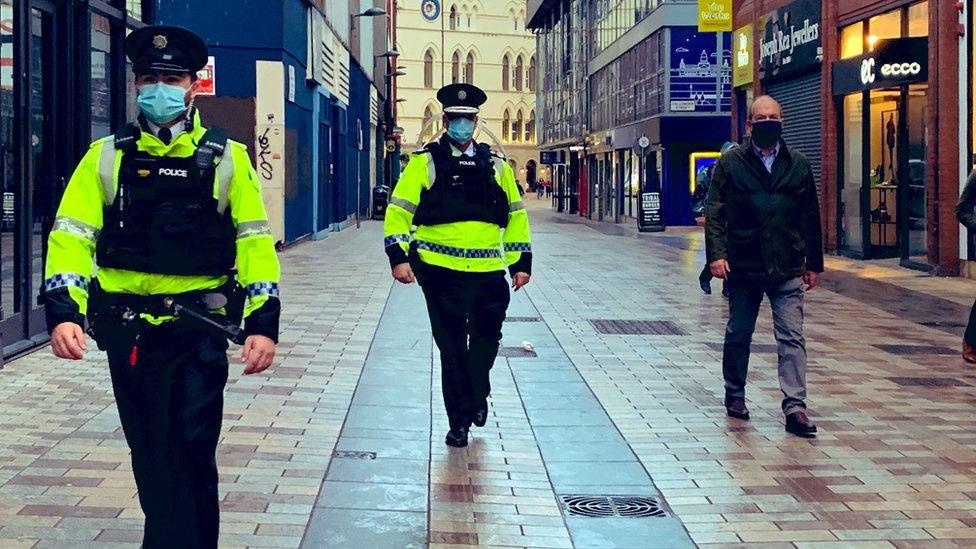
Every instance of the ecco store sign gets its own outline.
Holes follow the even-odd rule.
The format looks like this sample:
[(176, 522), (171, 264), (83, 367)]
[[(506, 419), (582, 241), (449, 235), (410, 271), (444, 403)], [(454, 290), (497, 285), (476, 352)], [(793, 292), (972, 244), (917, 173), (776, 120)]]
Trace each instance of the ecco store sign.
[[(922, 71), (922, 65), (917, 62), (905, 62), (903, 63), (889, 63), (881, 66), (880, 72), (881, 76), (888, 80), (892, 78), (911, 77), (916, 77), (920, 75)], [(861, 61), (861, 84), (868, 85), (874, 84), (877, 80), (875, 69), (877, 63), (875, 58), (868, 58)]]
[(926, 81), (928, 77), (927, 71), (928, 39), (923, 37), (885, 40), (878, 43), (875, 51), (854, 59), (837, 61), (832, 66), (833, 96), (842, 95), (872, 89)]

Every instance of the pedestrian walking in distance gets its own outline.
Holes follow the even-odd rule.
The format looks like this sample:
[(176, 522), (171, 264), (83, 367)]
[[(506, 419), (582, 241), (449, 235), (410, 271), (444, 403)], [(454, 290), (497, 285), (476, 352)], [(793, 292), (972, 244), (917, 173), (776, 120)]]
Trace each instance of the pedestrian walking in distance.
[[(713, 173), (716, 165), (707, 166), (707, 168), (701, 175), (700, 181), (698, 181), (692, 198), (693, 202), (692, 210), (696, 217), (704, 217), (708, 191)], [(712, 291), (711, 286), (712, 275), (710, 266), (707, 261), (699, 276), (699, 286), (706, 295), (711, 295)], [(738, 145), (734, 142), (728, 141), (723, 144), (720, 151), (723, 154), (735, 149)], [(722, 295), (727, 298), (729, 292), (723, 283)]]
[(442, 392), (450, 427), (445, 444), (456, 447), (467, 446), (470, 425), (485, 426), (488, 416), (488, 399), (491, 389), (489, 374), (497, 355), (511, 294), (503, 273), (507, 267), (512, 279), (511, 286), (516, 292), (530, 281), (532, 259), (528, 219), (512, 169), (505, 159), (486, 145), (473, 140), (480, 107), (488, 98), (477, 86), (459, 83), (442, 87), (436, 95), (443, 107), (446, 135), (414, 154), (393, 190), (385, 221), (385, 247), (395, 280), (408, 285), (418, 280), (425, 297), (434, 338), (440, 352)]
[(768, 95), (756, 99), (751, 106), (747, 125), (751, 135), (742, 145), (723, 155), (715, 167), (706, 204), (706, 249), (711, 272), (716, 278), (725, 279), (730, 301), (728, 322), (723, 353), (723, 370), (725, 382), (725, 406), (730, 417), (749, 420), (745, 391), (751, 343), (758, 314), (764, 295), (770, 300), (778, 349), (779, 380), (783, 395), (782, 409), (786, 417), (786, 431), (800, 437), (813, 438), (818, 430), (806, 413), (806, 376), (807, 354), (803, 333), (803, 293), (817, 287), (823, 268), (822, 237), (817, 189), (808, 160), (781, 138), (784, 121), (780, 104)]
[[(227, 338), (243, 344), (244, 374), (263, 372), (274, 361), (280, 313), (278, 290), (280, 270), (256, 175), (244, 146), (229, 140), (225, 131), (204, 128), (192, 101), (198, 87), (196, 73), (207, 63), (207, 47), (200, 37), (182, 28), (151, 26), (133, 31), (125, 40), (125, 51), (132, 64), (140, 114), (137, 121), (92, 144), (67, 184), (49, 239), (43, 300), (54, 353), (61, 358), (79, 360), (86, 354), (85, 314), (99, 349), (107, 352), (112, 385), (145, 520), (143, 548), (217, 548), (219, 509), (216, 450), (222, 422), (223, 392), (228, 377)], [(97, 280), (92, 278), (95, 258), (98, 266)]]
[[(969, 230), (970, 234), (976, 233), (976, 171), (972, 171), (969, 176), (968, 180), (955, 211), (957, 220)], [(962, 357), (966, 362), (976, 364), (976, 302), (974, 302), (964, 336), (963, 341)]]

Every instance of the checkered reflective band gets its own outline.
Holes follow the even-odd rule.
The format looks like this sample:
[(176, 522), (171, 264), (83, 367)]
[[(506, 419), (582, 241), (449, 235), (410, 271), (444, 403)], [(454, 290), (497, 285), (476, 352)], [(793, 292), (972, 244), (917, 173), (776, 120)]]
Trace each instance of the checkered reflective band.
[(394, 245), (398, 243), (410, 243), (411, 239), (410, 235), (402, 234), (398, 234), (387, 236), (384, 240), (384, 247), (388, 247)]
[(505, 243), (504, 248), (506, 252), (531, 252), (531, 243)]
[(247, 285), (247, 289), (249, 298), (259, 297), (265, 295), (272, 297), (278, 297), (279, 293), (279, 284), (276, 282), (258, 282)]
[(417, 240), (417, 245), (419, 249), (450, 256), (468, 259), (477, 259), (502, 258), (501, 249), (467, 249), (451, 247)]
[(57, 274), (45, 280), (45, 286), (46, 290), (53, 291), (61, 288), (74, 286), (87, 292), (89, 287), (89, 281), (87, 277), (81, 275), (70, 273), (65, 273), (61, 274)]

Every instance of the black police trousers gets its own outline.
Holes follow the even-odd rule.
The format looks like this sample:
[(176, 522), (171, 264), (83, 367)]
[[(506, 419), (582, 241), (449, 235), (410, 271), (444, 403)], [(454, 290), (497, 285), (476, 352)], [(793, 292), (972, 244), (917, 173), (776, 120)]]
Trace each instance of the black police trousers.
[(470, 427), (474, 412), (486, 405), (491, 389), (489, 374), (496, 358), (502, 335), (502, 327), (511, 298), (504, 272), (478, 273), (459, 272), (426, 264), (414, 257), (411, 263), (425, 296), (434, 338), (441, 355), (441, 378), (443, 398), (451, 429)]
[(216, 450), (221, 429), (223, 406), (223, 393), (228, 376), (227, 341), (195, 329), (170, 323), (144, 329), (138, 343), (136, 366), (131, 366), (132, 340), (125, 337), (113, 338), (110, 331), (98, 341), (107, 351), (114, 393), (124, 433), (131, 452), (132, 465), (140, 502), (145, 518), (143, 548), (216, 548), (218, 540), (219, 508)]

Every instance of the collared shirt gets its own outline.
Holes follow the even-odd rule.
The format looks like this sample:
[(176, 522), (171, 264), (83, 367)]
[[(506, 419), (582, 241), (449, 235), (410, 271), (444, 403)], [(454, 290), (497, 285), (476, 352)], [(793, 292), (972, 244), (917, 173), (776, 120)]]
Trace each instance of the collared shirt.
[[(185, 131), (185, 123), (181, 118), (181, 121), (173, 125), (169, 128), (171, 135), (169, 143), (172, 143), (179, 135)], [(158, 137), (161, 127), (148, 120), (146, 121), (153, 135)]]
[(777, 142), (771, 153), (767, 156), (761, 148), (754, 144), (753, 145), (753, 150), (761, 160), (768, 171), (772, 174), (772, 169), (776, 157), (780, 151), (780, 143)]
[(469, 157), (475, 157), (475, 145), (473, 139), (469, 144), (468, 148), (464, 152), (460, 151), (453, 143), (451, 144), (452, 152), (453, 156), (458, 156), (462, 154)]

